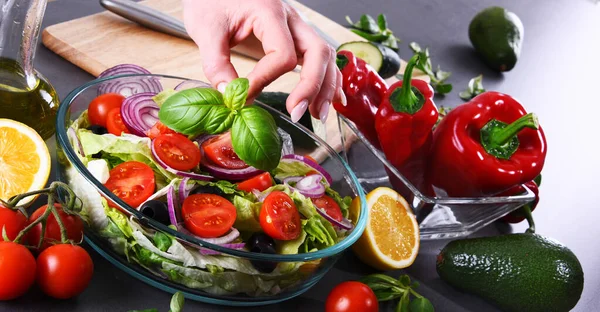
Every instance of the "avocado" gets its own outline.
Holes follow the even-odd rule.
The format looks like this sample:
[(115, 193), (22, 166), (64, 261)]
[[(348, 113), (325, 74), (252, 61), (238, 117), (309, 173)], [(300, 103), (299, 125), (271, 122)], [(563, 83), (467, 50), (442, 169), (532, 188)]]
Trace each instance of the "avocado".
[(515, 65), (519, 57), (523, 40), (524, 33), (523, 24), (516, 14), (500, 7), (490, 7), (480, 12), (474, 17), (469, 26), (469, 38), (474, 48), (481, 56), (486, 64), (495, 70), (503, 72), (511, 70)]
[(437, 273), (443, 280), (460, 290), (480, 296), (505, 311), (549, 312), (554, 311), (569, 311), (576, 305), (582, 293), (584, 282), (584, 276), (580, 262), (571, 250), (557, 242), (536, 234), (525, 233), (479, 238), (456, 240), (446, 245), (437, 257)]

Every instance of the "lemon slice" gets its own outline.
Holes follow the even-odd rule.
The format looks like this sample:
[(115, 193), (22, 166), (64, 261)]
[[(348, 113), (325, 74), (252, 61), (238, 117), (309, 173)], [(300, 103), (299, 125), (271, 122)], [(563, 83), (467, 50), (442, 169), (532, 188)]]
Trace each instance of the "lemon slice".
[[(43, 188), (46, 184), (50, 173), (51, 161), (50, 155), (47, 147), (41, 136), (34, 130), (25, 124), (9, 119), (0, 119), (0, 199), (7, 200), (16, 195)], [(25, 205), (36, 198), (32, 196), (19, 202), (19, 205)]]
[[(354, 252), (364, 263), (381, 270), (389, 270), (406, 268), (413, 263), (418, 253), (420, 240), (419, 231), (419, 226), (413, 213), (405, 199), (392, 189), (385, 187), (379, 187), (367, 194), (366, 199), (369, 210), (369, 215), (366, 228), (359, 240), (352, 246)], [(360, 209), (360, 201), (355, 199), (350, 208), (350, 214), (358, 216)]]

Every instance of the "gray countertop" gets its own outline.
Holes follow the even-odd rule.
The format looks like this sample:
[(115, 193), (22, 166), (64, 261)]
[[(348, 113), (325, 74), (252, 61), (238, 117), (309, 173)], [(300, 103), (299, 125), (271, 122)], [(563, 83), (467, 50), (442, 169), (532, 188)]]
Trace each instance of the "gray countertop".
[[(344, 23), (344, 16), (349, 15), (355, 19), (362, 13), (375, 15), (385, 11), (391, 28), (402, 41), (400, 54), (405, 60), (412, 56), (407, 43), (414, 41), (430, 48), (433, 64), (453, 73), (449, 80), (454, 86), (454, 91), (444, 98), (436, 98), (436, 105), (454, 106), (462, 102), (457, 95), (472, 77), (483, 73), (485, 88), (511, 94), (520, 100), (528, 110), (537, 113), (546, 133), (549, 149), (544, 170), (544, 181), (540, 190), (541, 200), (534, 214), (538, 233), (551, 237), (569, 246), (581, 260), (585, 274), (584, 294), (574, 311), (594, 311), (600, 309), (600, 249), (593, 240), (600, 236), (600, 195), (598, 191), (600, 170), (596, 132), (600, 110), (597, 91), (600, 68), (600, 6), (588, 0), (504, 0), (500, 1), (438, 0), (421, 1), (375, 0), (368, 1), (346, 0), (303, 0), (302, 2), (339, 23)], [(0, 311), (125, 311), (133, 309), (157, 308), (167, 312), (171, 295), (149, 286), (114, 267), (89, 248), (95, 264), (95, 273), (89, 288), (77, 298), (64, 301), (50, 299), (36, 289), (16, 301), (0, 303)], [(498, 74), (485, 67), (469, 44), (467, 30), (470, 20), (479, 10), (495, 4), (503, 6), (516, 13), (524, 23), (525, 39), (521, 57), (517, 65), (510, 73)], [(437, 311), (497, 311), (482, 300), (455, 290), (440, 280), (435, 271), (435, 257), (446, 241), (423, 242), (416, 262), (408, 269), (390, 274), (406, 273), (421, 283), (420, 292), (431, 300)], [(186, 302), (186, 311), (322, 311), (327, 294), (339, 282), (358, 278), (373, 271), (359, 262), (352, 252), (347, 252), (334, 268), (313, 288), (299, 297), (277, 305), (254, 308), (236, 308), (216, 306), (190, 301)], [(41, 46), (37, 53), (36, 66), (54, 85), (63, 99), (70, 91), (93, 77)], [(100, 11), (97, 0), (59, 0), (49, 3), (43, 27)], [(476, 236), (491, 235), (509, 231), (522, 232), (526, 226), (522, 223), (511, 228), (501, 224), (494, 224), (477, 233)], [(393, 305), (383, 305), (380, 311), (393, 311)]]

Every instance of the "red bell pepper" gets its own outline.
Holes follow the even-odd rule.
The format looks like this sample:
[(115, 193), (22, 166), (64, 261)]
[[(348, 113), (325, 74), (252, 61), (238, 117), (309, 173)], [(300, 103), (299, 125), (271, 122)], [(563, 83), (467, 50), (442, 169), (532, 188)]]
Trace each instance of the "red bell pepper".
[(496, 92), (486, 92), (477, 96), (469, 102), (454, 108), (443, 118), (434, 131), (430, 165), (431, 181), (438, 195), (446, 195), (454, 197), (488, 196), (498, 194), (512, 187), (532, 180), (540, 174), (545, 161), (547, 147), (544, 133), (533, 113), (528, 114), (520, 103), (508, 95)]
[[(529, 227), (526, 232), (535, 233), (535, 224), (532, 215), (533, 210), (535, 209), (539, 201), (539, 191), (538, 186), (535, 181), (530, 181), (523, 184), (528, 188), (535, 194), (535, 199), (531, 202), (526, 204), (522, 207), (508, 214), (500, 219), (509, 223), (519, 223), (527, 218), (529, 225)], [(522, 185), (517, 185), (504, 192), (499, 195), (502, 196), (507, 196), (523, 194), (525, 190)]]
[[(427, 159), (431, 147), (433, 127), (438, 120), (438, 111), (432, 99), (434, 94), (432, 87), (425, 80), (411, 79), (413, 69), (419, 60), (419, 55), (415, 54), (408, 63), (404, 73), (404, 79), (391, 85), (386, 93), (375, 118), (375, 127), (381, 147), (388, 161), (406, 178), (416, 187), (423, 192), (430, 193), (426, 187), (425, 174)], [(411, 87), (402, 86), (407, 85)]]
[(337, 53), (336, 63), (341, 72), (343, 77), (342, 86), (347, 102), (346, 106), (338, 102), (333, 102), (335, 110), (353, 122), (370, 143), (379, 148), (374, 122), (376, 113), (379, 105), (387, 89), (387, 85), (377, 72), (364, 61), (356, 57), (349, 51), (341, 51)]

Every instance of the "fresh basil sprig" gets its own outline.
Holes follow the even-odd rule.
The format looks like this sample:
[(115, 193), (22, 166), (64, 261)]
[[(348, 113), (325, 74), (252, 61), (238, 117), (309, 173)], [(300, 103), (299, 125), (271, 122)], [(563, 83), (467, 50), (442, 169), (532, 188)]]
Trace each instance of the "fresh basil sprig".
[(278, 134), (274, 118), (265, 110), (257, 106), (252, 105), (246, 106), (249, 84), (247, 78), (238, 78), (229, 83), (223, 94), (212, 88), (193, 88), (180, 91), (168, 97), (160, 107), (159, 120), (168, 127), (182, 134), (193, 136), (204, 134), (216, 134), (224, 132), (231, 128), (231, 132), (233, 149), (240, 158), (249, 165), (268, 172), (278, 166), (281, 155), (282, 142)]
[[(452, 85), (444, 82), (450, 77), (451, 73), (441, 70), (439, 64), (436, 71), (433, 70), (428, 48), (422, 49), (419, 44), (415, 42), (412, 42), (408, 45), (415, 54), (420, 54), (420, 58), (418, 63), (417, 63), (416, 67), (425, 73), (430, 77), (430, 83), (434, 89), (436, 93), (441, 94), (446, 94), (452, 91)], [(397, 78), (401, 79), (401, 76)]]
[(346, 16), (346, 20), (351, 26), (351, 31), (364, 38), (370, 41), (380, 43), (396, 51), (399, 49), (397, 43), (400, 41), (388, 27), (387, 19), (384, 14), (379, 14), (376, 22), (374, 18), (367, 14), (363, 14), (358, 21), (354, 23), (349, 16)]
[(459, 93), (459, 97), (464, 100), (467, 101), (482, 93), (486, 91), (483, 86), (482, 83), (483, 75), (478, 75), (480, 76), (475, 77), (470, 80), (468, 84), (467, 89)]
[(387, 301), (400, 298), (400, 299), (395, 311), (400, 312), (433, 312), (434, 308), (429, 300), (416, 292), (415, 289), (420, 285), (416, 282), (411, 282), (409, 275), (402, 275), (397, 279), (396, 279), (384, 274), (373, 274), (363, 278), (361, 281), (372, 289), (376, 296), (378, 301)]

